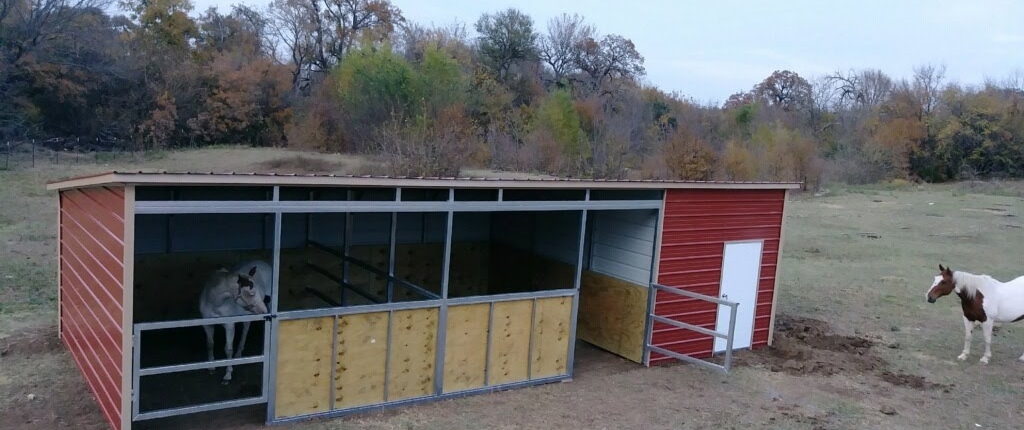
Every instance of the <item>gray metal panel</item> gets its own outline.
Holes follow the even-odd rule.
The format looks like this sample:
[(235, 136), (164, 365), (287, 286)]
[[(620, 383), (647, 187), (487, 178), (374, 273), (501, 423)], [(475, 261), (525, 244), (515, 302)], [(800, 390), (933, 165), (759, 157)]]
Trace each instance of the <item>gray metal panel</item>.
[(628, 211), (609, 211), (591, 212), (595, 219), (592, 241), (592, 256), (590, 270), (629, 281), (641, 285), (648, 285), (653, 259), (653, 246), (656, 236), (657, 210), (630, 210)]
[[(272, 223), (266, 221), (264, 214), (178, 214), (169, 219), (165, 216), (137, 216), (136, 229), (136, 254), (172, 252), (193, 252), (227, 250), (242, 250), (265, 249), (272, 229)], [(167, 237), (172, 239), (168, 250)]]

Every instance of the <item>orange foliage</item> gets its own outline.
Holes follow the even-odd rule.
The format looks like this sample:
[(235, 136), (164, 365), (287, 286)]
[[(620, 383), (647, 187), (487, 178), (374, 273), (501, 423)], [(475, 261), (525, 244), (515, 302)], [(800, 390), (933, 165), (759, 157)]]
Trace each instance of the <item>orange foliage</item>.
[(668, 168), (676, 178), (687, 180), (710, 180), (713, 176), (717, 155), (705, 142), (684, 128), (680, 127), (663, 146), (664, 158)]
[(205, 141), (215, 143), (246, 143), (260, 145), (275, 145), (283, 141), (286, 124), (290, 123), (291, 111), (284, 104), (286, 94), (290, 88), (290, 72), (284, 67), (263, 58), (245, 61), (230, 54), (216, 56), (211, 64), (209, 72), (214, 76), (217, 82), (196, 118), (187, 121), (194, 135)]

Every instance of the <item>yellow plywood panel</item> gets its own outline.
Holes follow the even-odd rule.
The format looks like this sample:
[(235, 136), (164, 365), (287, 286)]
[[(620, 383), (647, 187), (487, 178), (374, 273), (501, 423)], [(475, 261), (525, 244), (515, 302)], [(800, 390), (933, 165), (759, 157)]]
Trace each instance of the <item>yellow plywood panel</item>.
[(373, 312), (373, 313), (339, 316), (335, 367), (335, 409), (340, 409), (382, 403), (384, 398), (386, 367), (384, 358), (387, 354), (388, 312)]
[(648, 289), (642, 286), (594, 272), (583, 271), (581, 279), (577, 332), (578, 338), (606, 350), (638, 363), (642, 363), (645, 325), (647, 313)]
[(483, 387), (485, 386), (485, 368), (487, 357), (488, 322), (490, 313), (490, 304), (484, 303), (449, 307), (447, 321), (446, 343), (444, 363), (444, 392), (451, 392)]
[(332, 346), (334, 321), (333, 317), (281, 321), (279, 325), (278, 357), (277, 361), (275, 414), (277, 418), (300, 416), (329, 410), (330, 396), (330, 380), (332, 360)]
[(434, 376), (436, 361), (436, 342), (439, 309), (435, 308), (394, 311), (392, 318), (392, 335), (389, 363), (390, 367), (389, 374), (388, 401), (393, 401), (434, 394)]
[(536, 310), (533, 333), (533, 353), (531, 359), (531, 366), (530, 379), (534, 379), (566, 374), (567, 369), (571, 322), (571, 313), (572, 297), (539, 298), (536, 302)]
[(533, 300), (498, 302), (494, 304), (494, 311), (492, 319), (491, 351), (488, 365), (489, 369), (488, 385), (496, 385), (528, 380), (530, 330)]

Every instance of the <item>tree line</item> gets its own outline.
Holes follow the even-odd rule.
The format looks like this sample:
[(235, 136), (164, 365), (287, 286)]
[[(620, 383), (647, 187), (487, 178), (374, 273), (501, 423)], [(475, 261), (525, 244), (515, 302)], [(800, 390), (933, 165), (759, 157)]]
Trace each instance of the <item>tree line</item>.
[(717, 107), (640, 83), (645, 74), (644, 57), (627, 36), (603, 33), (577, 14), (563, 14), (542, 25), (515, 7), (481, 15), (474, 23), (429, 27), (406, 19), (398, 5), (388, 0), (274, 0), (265, 8), (240, 5), (195, 13), (189, 0), (121, 0), (114, 15), (106, 13), (113, 0), (0, 0), (0, 140), (62, 136), (121, 142), (141, 150), (242, 143), (382, 156), (393, 175), (454, 175), (466, 165), (541, 172), (578, 177), (773, 180), (868, 182), (893, 179), (943, 181), (974, 177), (1019, 177), (1024, 175), (1024, 73), (970, 87), (949, 80), (941, 65), (918, 65), (909, 79), (896, 79), (879, 70), (862, 69), (806, 78), (791, 70), (779, 70)]

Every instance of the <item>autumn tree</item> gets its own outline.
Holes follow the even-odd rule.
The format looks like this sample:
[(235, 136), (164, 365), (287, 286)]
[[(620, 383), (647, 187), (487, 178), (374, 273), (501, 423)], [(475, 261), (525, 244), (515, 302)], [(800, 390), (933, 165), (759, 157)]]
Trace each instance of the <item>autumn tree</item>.
[(602, 37), (599, 41), (592, 38), (586, 38), (580, 43), (577, 61), (577, 66), (585, 75), (587, 79), (587, 87), (591, 92), (598, 91), (611, 81), (616, 80), (633, 81), (645, 75), (644, 59), (631, 40), (619, 35), (612, 34)]
[(787, 70), (779, 71), (777, 70), (762, 82), (756, 85), (752, 91), (754, 95), (764, 101), (769, 105), (778, 107), (787, 112), (795, 111), (807, 107), (810, 103), (812, 91), (811, 85), (797, 73)]
[(664, 147), (664, 155), (666, 164), (674, 176), (679, 179), (705, 181), (713, 179), (717, 158), (717, 154), (708, 144), (686, 129), (682, 128), (671, 134)]

